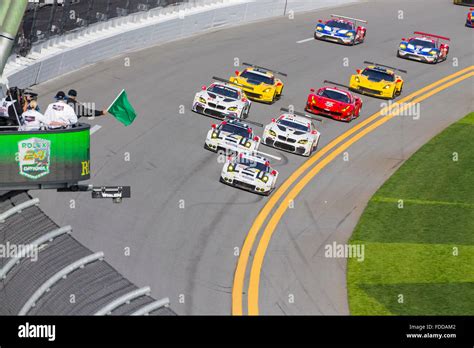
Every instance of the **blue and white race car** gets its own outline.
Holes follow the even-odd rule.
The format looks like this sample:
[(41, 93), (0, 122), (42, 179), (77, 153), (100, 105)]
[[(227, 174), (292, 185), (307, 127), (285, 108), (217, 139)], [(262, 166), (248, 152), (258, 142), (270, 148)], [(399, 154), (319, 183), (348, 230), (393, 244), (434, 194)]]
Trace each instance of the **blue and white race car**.
[(359, 25), (359, 22), (366, 24), (368, 21), (337, 15), (331, 15), (331, 19), (325, 22), (320, 20), (315, 29), (314, 37), (318, 40), (323, 40), (335, 42), (346, 45), (355, 45), (364, 42), (367, 30), (365, 27)]
[(414, 32), (417, 36), (407, 39), (403, 38), (397, 51), (397, 57), (410, 59), (433, 64), (446, 60), (449, 52), (449, 45), (443, 41), (450, 41), (449, 38), (437, 35), (420, 32)]

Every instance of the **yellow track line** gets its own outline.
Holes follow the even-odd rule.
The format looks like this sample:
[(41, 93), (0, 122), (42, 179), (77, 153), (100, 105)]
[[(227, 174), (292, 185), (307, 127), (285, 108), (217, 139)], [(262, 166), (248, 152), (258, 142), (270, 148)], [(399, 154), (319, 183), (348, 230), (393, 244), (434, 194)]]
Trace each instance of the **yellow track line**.
[(387, 112), (397, 105), (417, 96), (432, 88), (437, 86), (451, 79), (474, 69), (474, 66), (470, 66), (429, 85), (417, 91), (393, 104), (389, 108), (385, 108), (374, 114), (359, 124), (350, 129), (332, 141), (304, 163), (284, 182), (270, 198), (255, 220), (248, 233), (241, 251), (234, 276), (232, 295), (232, 315), (243, 315), (243, 292), (245, 275), (250, 254), (254, 243), (260, 229), (270, 212), (293, 183), (309, 168), (318, 160), (336, 146), (354, 133), (374, 120), (382, 114)]
[(259, 310), (258, 301), (260, 276), (265, 254), (272, 236), (277, 226), (283, 215), (289, 207), (289, 203), (294, 200), (308, 183), (325, 167), (344, 151), (356, 142), (388, 121), (410, 106), (410, 104), (416, 104), (444, 90), (469, 78), (474, 76), (474, 72), (471, 72), (433, 90), (414, 100), (409, 104), (402, 106), (397, 112), (391, 113), (369, 126), (339, 147), (310, 170), (293, 188), (289, 193), (287, 197), (280, 205), (270, 220), (265, 229), (261, 238), (254, 257), (252, 265), (249, 284), (248, 303), (248, 309), (249, 315), (259, 315)]

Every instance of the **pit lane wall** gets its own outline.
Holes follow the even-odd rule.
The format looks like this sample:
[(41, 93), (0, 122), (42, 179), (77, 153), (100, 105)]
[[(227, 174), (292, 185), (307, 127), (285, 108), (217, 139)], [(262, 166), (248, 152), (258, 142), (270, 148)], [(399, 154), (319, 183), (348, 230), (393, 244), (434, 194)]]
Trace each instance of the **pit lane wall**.
[[(359, 2), (365, 0), (198, 0), (193, 3), (174, 7), (170, 9), (156, 9), (127, 16), (92, 25), (81, 31), (55, 38), (33, 47), (32, 52), (26, 57), (11, 57), (3, 74), (8, 78), (9, 85), (24, 88), (44, 82), (89, 65), (132, 51), (191, 36), (198, 33), (218, 28), (234, 26), (275, 17), (288, 16), (302, 12)], [(318, 18), (314, 18), (315, 25)]]

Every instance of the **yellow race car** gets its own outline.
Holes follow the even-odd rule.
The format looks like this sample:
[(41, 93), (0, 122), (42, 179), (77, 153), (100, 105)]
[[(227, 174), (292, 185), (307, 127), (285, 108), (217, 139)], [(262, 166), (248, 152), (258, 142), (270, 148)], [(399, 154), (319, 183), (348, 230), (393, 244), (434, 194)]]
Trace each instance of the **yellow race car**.
[(401, 94), (403, 88), (404, 80), (399, 76), (395, 74), (395, 71), (406, 73), (408, 71), (366, 61), (363, 63), (369, 65), (363, 70), (357, 70), (357, 74), (351, 76), (349, 87), (352, 91), (380, 98), (389, 99), (393, 99)]
[(286, 77), (287, 74), (275, 71), (248, 63), (243, 63), (243, 65), (249, 67), (241, 72), (237, 71), (235, 72), (236, 76), (230, 77), (230, 82), (239, 84), (249, 99), (256, 101), (267, 103), (273, 103), (281, 97), (284, 87), (284, 83), (279, 79), (274, 76), (278, 74)]

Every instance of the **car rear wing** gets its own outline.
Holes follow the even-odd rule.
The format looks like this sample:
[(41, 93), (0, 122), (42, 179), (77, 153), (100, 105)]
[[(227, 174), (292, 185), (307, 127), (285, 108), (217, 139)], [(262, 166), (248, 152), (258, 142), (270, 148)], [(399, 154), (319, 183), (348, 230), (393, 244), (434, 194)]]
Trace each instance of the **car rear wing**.
[(250, 86), (245, 86), (241, 84), (230, 81), (230, 80), (217, 77), (212, 77), (212, 79), (216, 81), (221, 82), (228, 84), (234, 85), (240, 88), (244, 88), (250, 90), (254, 90), (254, 88)]
[(285, 73), (281, 72), (271, 69), (263, 67), (249, 63), (245, 63), (245, 62), (241, 64), (244, 66), (246, 66), (254, 68), (268, 72), (269, 72), (280, 75), (287, 77), (288, 75)]
[(313, 120), (323, 123), (323, 119), (316, 117), (313, 116), (305, 113), (292, 110), (291, 110), (288, 108), (281, 108), (280, 111), (294, 115), (305, 117), (310, 119)]
[(421, 32), (414, 32), (415, 35), (421, 35), (427, 37), (434, 38), (440, 40), (450, 41), (450, 38), (438, 35), (432, 34)]
[(333, 18), (344, 19), (356, 22), (360, 22), (366, 24), (368, 23), (368, 21), (360, 19), (353, 18), (339, 15), (333, 14), (329, 15)]
[(367, 61), (364, 61), (364, 64), (387, 68), (407, 74), (408, 73), (407, 70), (397, 68), (381, 64)]
[(331, 81), (327, 80), (326, 81), (325, 79), (324, 84), (331, 84), (335, 86), (343, 87), (347, 89), (350, 89), (350, 87), (346, 85)]

